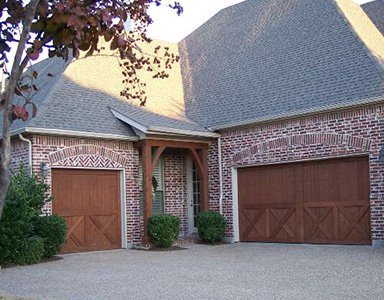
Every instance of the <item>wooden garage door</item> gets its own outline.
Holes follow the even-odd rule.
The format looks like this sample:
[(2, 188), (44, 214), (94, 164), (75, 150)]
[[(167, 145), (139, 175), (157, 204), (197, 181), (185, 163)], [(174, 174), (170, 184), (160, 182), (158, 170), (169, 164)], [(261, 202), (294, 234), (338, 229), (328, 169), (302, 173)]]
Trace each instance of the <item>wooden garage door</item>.
[(348, 158), (285, 164), (238, 169), (239, 226), (241, 241), (282, 242), (317, 243), (352, 244), (370, 244), (369, 180), (368, 157)]
[(62, 253), (111, 249), (121, 248), (121, 228), (120, 197), (120, 177), (118, 171), (91, 170), (67, 169), (53, 169), (52, 172), (53, 212), (64, 217), (68, 225), (68, 229), (67, 240), (62, 249)]

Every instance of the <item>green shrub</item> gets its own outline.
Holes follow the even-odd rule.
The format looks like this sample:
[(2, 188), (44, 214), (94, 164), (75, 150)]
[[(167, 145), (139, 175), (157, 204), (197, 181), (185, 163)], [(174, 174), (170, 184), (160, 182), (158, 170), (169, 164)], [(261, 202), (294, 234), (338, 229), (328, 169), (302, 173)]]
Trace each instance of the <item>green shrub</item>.
[(154, 244), (159, 247), (171, 247), (173, 243), (177, 238), (179, 233), (179, 229), (181, 222), (179, 217), (174, 216), (166, 214), (162, 214), (164, 215), (159, 215), (153, 216), (148, 219), (148, 224), (149, 234)]
[(199, 237), (204, 241), (212, 244), (222, 240), (225, 234), (226, 225), (226, 221), (222, 215), (217, 212), (209, 211), (200, 212), (197, 217), (197, 225)]
[(44, 253), (44, 240), (40, 237), (36, 236), (32, 236), (27, 238), (23, 241), (20, 243), (20, 247), (15, 253), (12, 262), (18, 264), (23, 265), (36, 263), (41, 261), (42, 258)]
[[(51, 200), (49, 193), (49, 186), (41, 181), (35, 176), (30, 176), (26, 170), (21, 166), (19, 172), (11, 177), (11, 181), (6, 198), (2, 217), (0, 221), (0, 263), (10, 263), (25, 264), (34, 263), (40, 261), (44, 254), (44, 242), (46, 238), (45, 248), (49, 249), (50, 240), (45, 236), (39, 237), (37, 231), (38, 224), (40, 224), (41, 215), (44, 204)], [(57, 234), (55, 226), (50, 234), (52, 236)]]
[(61, 247), (65, 240), (67, 229), (67, 225), (64, 219), (56, 215), (49, 216), (45, 216), (38, 218), (35, 227), (35, 232), (37, 236), (41, 237), (44, 241), (44, 257), (51, 257), (59, 253), (61, 249)]

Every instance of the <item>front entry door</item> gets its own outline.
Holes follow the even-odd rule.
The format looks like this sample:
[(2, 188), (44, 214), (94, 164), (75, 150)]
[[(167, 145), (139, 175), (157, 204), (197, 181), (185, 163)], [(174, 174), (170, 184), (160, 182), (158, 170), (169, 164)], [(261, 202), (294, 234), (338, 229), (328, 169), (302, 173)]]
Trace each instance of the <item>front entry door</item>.
[(189, 234), (197, 233), (197, 216), (200, 211), (200, 182), (198, 174), (197, 169), (191, 158), (188, 158), (187, 163), (187, 171), (188, 193), (188, 213)]

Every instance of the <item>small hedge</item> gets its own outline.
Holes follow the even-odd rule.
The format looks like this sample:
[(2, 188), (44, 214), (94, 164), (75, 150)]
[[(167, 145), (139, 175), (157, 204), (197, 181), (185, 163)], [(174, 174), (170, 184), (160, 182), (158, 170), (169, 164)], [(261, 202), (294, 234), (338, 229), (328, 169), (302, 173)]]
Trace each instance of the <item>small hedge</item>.
[(200, 212), (197, 217), (197, 225), (199, 237), (204, 241), (208, 243), (213, 244), (220, 241), (224, 238), (226, 226), (226, 221), (220, 213), (211, 211), (207, 211), (203, 212)]
[(56, 215), (51, 215), (49, 216), (45, 216), (38, 218), (36, 223), (35, 230), (36, 234), (44, 240), (44, 252), (43, 256), (47, 258), (51, 257), (55, 255), (60, 252), (62, 244), (64, 243), (67, 230), (67, 225), (64, 219)]
[(27, 237), (24, 241), (21, 242), (20, 246), (21, 246), (15, 254), (12, 262), (20, 265), (33, 264), (39, 262), (40, 262), (43, 257), (44, 251), (44, 241), (41, 237), (37, 236)]
[(64, 219), (57, 216), (48, 217), (42, 215), (42, 209), (45, 204), (52, 200), (49, 194), (50, 187), (33, 175), (31, 176), (22, 166), (18, 173), (12, 176), (10, 185), (8, 190), (0, 223), (0, 264), (6, 264), (10, 263), (17, 264), (30, 264), (39, 262), (44, 256), (48, 257), (56, 254), (59, 252), (61, 244), (64, 240), (66, 235), (66, 227)]
[(148, 226), (149, 234), (154, 244), (159, 247), (167, 248), (172, 246), (174, 242), (177, 238), (179, 233), (179, 229), (181, 222), (179, 217), (166, 214), (161, 215), (157, 215), (153, 216), (148, 219)]

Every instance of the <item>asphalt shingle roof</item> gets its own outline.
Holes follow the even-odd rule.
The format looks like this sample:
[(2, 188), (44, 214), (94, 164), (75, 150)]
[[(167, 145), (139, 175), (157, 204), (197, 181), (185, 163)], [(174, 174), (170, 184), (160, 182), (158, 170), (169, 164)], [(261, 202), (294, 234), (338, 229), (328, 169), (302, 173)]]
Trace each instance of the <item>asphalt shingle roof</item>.
[(362, 5), (363, 9), (370, 18), (377, 28), (383, 35), (384, 33), (384, 0), (376, 0)]
[(249, 0), (224, 9), (179, 43), (183, 78), (186, 110), (188, 117), (206, 127), (217, 128), (250, 120), (264, 120), (273, 118), (282, 114), (292, 114), (329, 107), (342, 106), (346, 104), (384, 96), (384, 82), (375, 64), (368, 55), (367, 50), (357, 36), (333, 0)]
[[(37, 86), (42, 88), (33, 98), (38, 107), (37, 116), (25, 123), (20, 121), (15, 122), (11, 130), (16, 130), (25, 127), (41, 129), (66, 130), (71, 131), (114, 135), (130, 137), (136, 136), (134, 132), (130, 126), (116, 118), (111, 111), (111, 108), (138, 122), (150, 128), (157, 127), (180, 130), (208, 133), (210, 131), (187, 118), (184, 111), (183, 100), (183, 93), (179, 63), (173, 66), (172, 70), (166, 70), (170, 76), (166, 79), (152, 79), (152, 74), (144, 71), (139, 74), (140, 79), (147, 84), (145, 90), (148, 97), (146, 106), (140, 108), (138, 100), (129, 100), (119, 95), (123, 88), (121, 69), (119, 63), (118, 57), (106, 49), (101, 55), (83, 58), (67, 63), (58, 58), (44, 60), (32, 67), (39, 73)], [(173, 47), (177, 54), (177, 46), (161, 42), (163, 46)], [(156, 47), (160, 42), (154, 42), (150, 47)], [(55, 77), (48, 77), (46, 73), (52, 73)], [(151, 51), (147, 47), (142, 51)], [(21, 101), (16, 96), (16, 102)]]
[[(33, 66), (40, 73), (36, 84), (41, 89), (33, 99), (38, 107), (37, 116), (25, 123), (16, 120), (10, 129), (16, 131), (25, 127), (39, 129), (62, 130), (129, 137), (136, 136), (130, 125), (118, 119), (112, 112), (115, 111), (138, 124), (150, 129), (165, 129), (194, 132), (204, 136), (211, 131), (206, 128), (218, 129), (253, 122), (264, 121), (283, 116), (292, 116), (303, 113), (384, 99), (383, 68), (376, 62), (384, 59), (384, 38), (374, 28), (374, 32), (382, 39), (378, 42), (374, 33), (366, 43), (359, 34), (365, 30), (355, 27), (361, 15), (353, 13), (356, 8), (360, 9), (363, 16), (374, 27), (358, 5), (349, 8), (355, 19), (346, 18), (346, 13), (341, 6), (350, 5), (349, 0), (249, 0), (224, 9), (179, 43), (178, 47), (168, 43), (160, 42), (181, 56), (181, 63), (168, 70), (170, 78), (155, 81), (149, 72), (140, 72), (139, 77), (147, 84), (146, 91), (148, 98), (146, 107), (140, 107), (138, 101), (127, 100), (119, 95), (123, 88), (121, 71), (117, 57), (110, 54), (85, 58), (66, 63), (60, 58), (47, 59)], [(152, 52), (159, 42), (143, 47), (143, 52)], [(370, 26), (366, 24), (361, 28), (365, 29)], [(55, 75), (48, 78), (47, 73)]]

